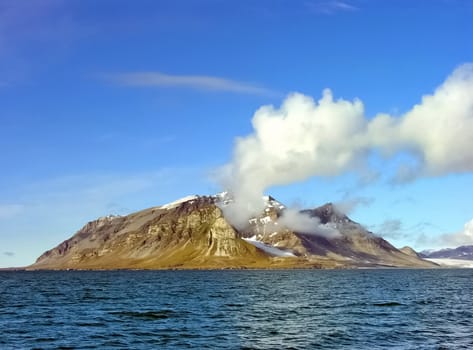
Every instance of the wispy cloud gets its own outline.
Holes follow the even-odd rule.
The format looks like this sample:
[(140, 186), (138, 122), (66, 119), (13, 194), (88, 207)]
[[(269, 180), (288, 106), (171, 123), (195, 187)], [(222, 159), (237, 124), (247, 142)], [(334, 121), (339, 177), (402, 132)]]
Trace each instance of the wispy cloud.
[(374, 198), (370, 197), (356, 196), (358, 197), (347, 197), (349, 196), (345, 197), (341, 200), (335, 203), (335, 205), (337, 209), (346, 214), (350, 214), (351, 213), (357, 208), (361, 206), (368, 207), (374, 202)]
[(377, 225), (375, 229), (377, 234), (378, 234), (385, 238), (396, 239), (402, 238), (406, 236), (406, 234), (404, 226), (401, 220), (399, 219), (387, 219), (379, 225)]
[(259, 95), (276, 95), (275, 91), (258, 85), (253, 83), (238, 81), (220, 77), (201, 75), (174, 75), (157, 72), (130, 72), (128, 73), (107, 74), (103, 76), (109, 81), (118, 85), (136, 87), (165, 87), (188, 88), (198, 90), (218, 91), (235, 93)]
[(3, 255), (8, 257), (12, 257), (16, 255), (15, 254), (14, 252), (6, 251), (7, 252), (3, 252)]
[(439, 227), (429, 222), (424, 221), (411, 224), (407, 224), (400, 219), (396, 218), (387, 218), (381, 223), (373, 225), (365, 225), (374, 233), (386, 239), (393, 240), (403, 240), (408, 239), (413, 242), (414, 246), (420, 250), (426, 247), (431, 247), (434, 240), (437, 239), (432, 236), (432, 231), (440, 231)]
[(324, 14), (328, 15), (340, 12), (352, 12), (358, 10), (359, 8), (353, 5), (343, 1), (331, 0), (327, 1), (312, 1), (306, 3), (307, 8), (315, 13), (320, 14)]

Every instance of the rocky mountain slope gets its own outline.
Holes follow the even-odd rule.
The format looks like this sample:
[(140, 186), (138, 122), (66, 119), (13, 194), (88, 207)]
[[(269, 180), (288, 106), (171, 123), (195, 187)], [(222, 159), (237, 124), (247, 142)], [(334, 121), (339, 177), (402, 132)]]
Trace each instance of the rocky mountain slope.
[(403, 246), (405, 247), (398, 249), (405, 254), (418, 258), (422, 258), (421, 254), (417, 253), (414, 249), (408, 246)]
[(336, 261), (342, 261), (349, 265), (362, 266), (402, 266), (409, 267), (413, 266), (424, 267), (433, 266), (428, 262), (424, 261), (418, 256), (398, 250), (384, 239), (375, 235), (337, 210), (333, 204), (329, 203), (314, 209), (300, 211), (309, 217), (318, 219), (318, 225), (317, 230), (320, 234), (301, 231), (295, 232), (291, 230), (278, 227), (278, 219), (283, 213), (286, 208), (269, 196), (270, 206), (266, 208), (264, 215), (253, 221), (253, 227), (249, 231), (242, 233), (243, 237), (252, 235), (253, 241), (258, 241), (270, 246), (292, 252), (297, 256), (311, 257), (320, 256), (330, 258)]
[(473, 260), (473, 245), (469, 245), (465, 246), (461, 246), (456, 248), (448, 248), (439, 250), (429, 251), (423, 251), (419, 254), (424, 258), (437, 259), (454, 259), (469, 260)]
[[(315, 209), (302, 211), (305, 216), (315, 219), (318, 232), (295, 232), (282, 224), (286, 207), (271, 197), (265, 197), (266, 206), (262, 215), (250, 219), (245, 229), (236, 230), (224, 216), (225, 206), (231, 204), (231, 198), (224, 194), (211, 197), (201, 196), (191, 196), (163, 206), (151, 208), (125, 216), (110, 216), (100, 218), (87, 224), (69, 239), (41, 255), (29, 269), (124, 269), (195, 268), (279, 268), (312, 267), (323, 268), (377, 266), (420, 267), (434, 267), (432, 263), (402, 252), (383, 239), (376, 236), (338, 211), (331, 203)], [(332, 231), (336, 233), (332, 236), (324, 234)]]
[(237, 233), (224, 218), (221, 211), (214, 203), (214, 199), (207, 197), (191, 197), (165, 206), (152, 208), (121, 217), (105, 217), (88, 223), (72, 237), (40, 256), (32, 267), (44, 269), (55, 268), (90, 269), (129, 268), (169, 268), (185, 266), (192, 267), (196, 266), (218, 267), (223, 259), (227, 266), (249, 265), (269, 260), (265, 254), (252, 245), (239, 238)]

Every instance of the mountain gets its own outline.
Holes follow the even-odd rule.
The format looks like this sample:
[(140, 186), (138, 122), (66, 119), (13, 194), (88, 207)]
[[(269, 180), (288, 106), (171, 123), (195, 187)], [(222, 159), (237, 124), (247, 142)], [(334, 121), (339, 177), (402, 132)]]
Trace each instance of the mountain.
[(166, 205), (148, 209), (122, 217), (104, 217), (88, 223), (73, 236), (56, 247), (42, 254), (31, 267), (35, 269), (78, 269), (159, 268), (198, 267), (219, 267), (223, 259), (226, 266), (253, 265), (262, 262), (266, 263), (269, 257), (252, 245), (239, 238), (237, 233), (224, 218), (222, 212), (215, 204), (213, 198), (193, 196)]
[(422, 255), (418, 253), (412, 248), (408, 246), (403, 246), (405, 247), (398, 249), (405, 254), (415, 257), (420, 258), (422, 258)]
[(309, 217), (318, 219), (318, 225), (317, 230), (320, 234), (309, 233), (302, 231), (295, 232), (291, 230), (278, 227), (278, 220), (284, 213), (285, 207), (271, 197), (266, 197), (267, 205), (263, 215), (250, 221), (250, 228), (240, 234), (248, 241), (264, 243), (267, 247), (276, 247), (286, 252), (291, 252), (297, 256), (303, 256), (308, 258), (321, 256), (338, 261), (342, 261), (348, 265), (363, 266), (400, 266), (411, 267), (415, 266), (424, 267), (432, 266), (430, 262), (423, 261), (420, 257), (405, 253), (397, 249), (384, 239), (375, 235), (337, 210), (333, 204), (329, 203), (317, 208), (309, 210), (300, 211)]
[(469, 260), (473, 260), (473, 245), (465, 245), (467, 246), (462, 246), (455, 248), (449, 248), (438, 250), (427, 250), (420, 253), (421, 257), (425, 258), (434, 259), (454, 259)]
[(283, 223), (289, 211), (285, 206), (270, 196), (264, 197), (265, 207), (261, 215), (250, 219), (246, 228), (237, 230), (225, 216), (226, 206), (231, 205), (233, 199), (226, 192), (215, 196), (190, 196), (168, 204), (143, 210), (126, 216), (108, 216), (89, 222), (69, 239), (41, 255), (29, 269), (151, 269), (194, 268), (340, 268), (382, 266), (405, 267), (432, 267), (436, 265), (419, 258), (402, 252), (383, 239), (368, 231), (341, 213), (331, 203), (314, 209), (300, 211), (313, 225), (309, 231), (288, 229)]

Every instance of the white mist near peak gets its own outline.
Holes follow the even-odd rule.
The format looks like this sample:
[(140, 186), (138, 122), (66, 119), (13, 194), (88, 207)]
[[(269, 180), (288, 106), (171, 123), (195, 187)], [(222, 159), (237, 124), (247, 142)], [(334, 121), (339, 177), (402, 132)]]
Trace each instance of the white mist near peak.
[(327, 237), (331, 238), (340, 236), (340, 233), (334, 223), (321, 224), (319, 217), (312, 217), (306, 213), (301, 212), (295, 209), (286, 209), (281, 216), (277, 222), (282, 226), (294, 231), (302, 233), (310, 234)]

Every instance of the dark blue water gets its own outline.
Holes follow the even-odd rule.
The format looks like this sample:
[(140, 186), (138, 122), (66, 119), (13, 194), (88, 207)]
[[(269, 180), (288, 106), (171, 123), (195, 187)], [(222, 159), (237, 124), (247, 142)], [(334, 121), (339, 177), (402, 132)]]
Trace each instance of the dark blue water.
[(85, 349), (89, 348), (184, 349), (188, 348), (199, 349), (473, 349), (473, 270), (359, 270), (337, 271), (304, 270), (286, 271), (131, 271), (99, 272), (0, 272), (0, 349), (35, 348), (39, 349), (62, 348)]

